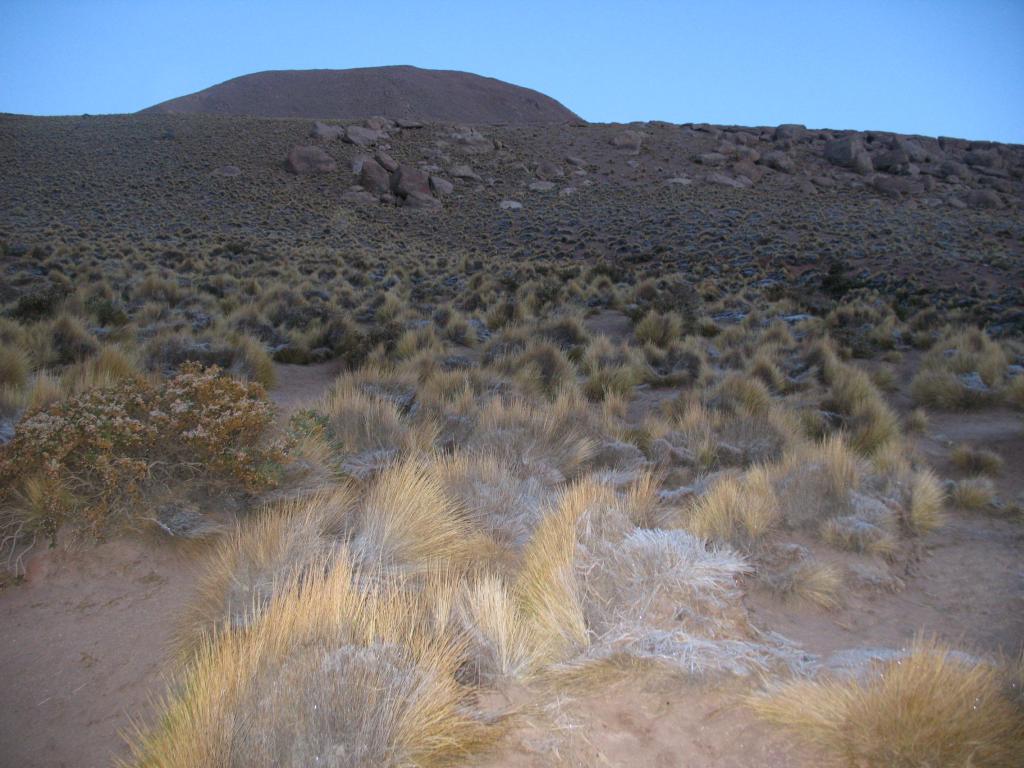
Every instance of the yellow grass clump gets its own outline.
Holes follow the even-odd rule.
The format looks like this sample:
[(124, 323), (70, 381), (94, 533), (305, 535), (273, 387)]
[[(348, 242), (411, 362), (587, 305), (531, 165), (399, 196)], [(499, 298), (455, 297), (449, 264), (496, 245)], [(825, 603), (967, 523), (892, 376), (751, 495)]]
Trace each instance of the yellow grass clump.
[(925, 534), (941, 526), (944, 518), (943, 511), (945, 496), (940, 480), (931, 469), (921, 469), (914, 473), (910, 482), (910, 495), (907, 522), (910, 529), (916, 534)]
[(1008, 696), (1002, 669), (982, 661), (970, 660), (933, 641), (918, 641), (903, 658), (873, 666), (862, 678), (806, 680), (785, 683), (747, 700), (756, 713), (767, 720), (789, 729), (828, 754), (836, 766), (886, 766), (890, 768), (1008, 768), (1019, 766), (1024, 750), (1024, 710)]
[(451, 603), (451, 585), (440, 583), (413, 592), (395, 584), (362, 591), (357, 585), (360, 580), (345, 558), (337, 558), (328, 566), (311, 568), (305, 576), (292, 579), (245, 630), (229, 630), (202, 645), (167, 699), (157, 726), (132, 738), (132, 766), (151, 768), (216, 768), (243, 765), (255, 768), (325, 764), (342, 767), (429, 768), (453, 765), (489, 747), (502, 734), (501, 724), (475, 715), (470, 690), (458, 681), (456, 674), (465, 661), (466, 641), (435, 607)]
[(779, 502), (772, 482), (770, 470), (763, 466), (757, 466), (740, 475), (731, 475), (721, 479), (695, 503), (686, 525), (696, 536), (743, 545), (751, 545), (763, 537), (780, 519)]

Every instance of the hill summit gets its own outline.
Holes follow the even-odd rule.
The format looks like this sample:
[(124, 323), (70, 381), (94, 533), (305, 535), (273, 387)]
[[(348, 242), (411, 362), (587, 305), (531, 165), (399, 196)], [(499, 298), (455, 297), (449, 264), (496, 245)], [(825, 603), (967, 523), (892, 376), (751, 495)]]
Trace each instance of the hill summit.
[(232, 115), (240, 116), (356, 119), (374, 116), (432, 122), (459, 122), (489, 124), (536, 124), (578, 122), (582, 119), (553, 98), (533, 90), (495, 79), (459, 71), (423, 69), (405, 65), (351, 69), (285, 70), (260, 72), (235, 78), (198, 92), (166, 101), (148, 108), (141, 112)]

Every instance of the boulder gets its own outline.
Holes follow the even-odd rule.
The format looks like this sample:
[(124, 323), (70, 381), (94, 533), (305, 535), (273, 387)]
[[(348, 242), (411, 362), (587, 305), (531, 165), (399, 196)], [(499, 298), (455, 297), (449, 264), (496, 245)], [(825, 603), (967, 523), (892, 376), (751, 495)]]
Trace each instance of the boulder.
[(469, 165), (463, 164), (452, 166), (449, 171), (449, 175), (455, 178), (480, 182), (482, 179)]
[(403, 118), (399, 118), (395, 121), (397, 126), (398, 127), (404, 129), (420, 129), (424, 127), (424, 124), (420, 121)]
[(752, 183), (757, 183), (761, 179), (765, 172), (761, 167), (748, 160), (743, 160), (733, 164), (733, 171), (737, 176), (746, 178)]
[(555, 189), (555, 183), (550, 181), (537, 181), (529, 184), (529, 189), (538, 192), (548, 192)]
[(745, 177), (734, 178), (722, 173), (715, 172), (707, 175), (706, 180), (711, 183), (736, 189), (745, 189), (751, 187), (753, 182), (749, 179)]
[(610, 145), (616, 149), (633, 154), (639, 154), (642, 144), (643, 138), (641, 133), (631, 130), (625, 130), (612, 137), (609, 141)]
[(342, 196), (344, 202), (360, 205), (365, 205), (374, 204), (379, 202), (379, 197), (372, 194), (362, 187), (357, 185), (348, 189)]
[(491, 139), (480, 133), (477, 129), (467, 126), (460, 126), (449, 136), (464, 154), (480, 154), (490, 152), (495, 148), (494, 143)]
[(544, 160), (537, 164), (535, 174), (538, 179), (546, 181), (561, 179), (564, 177), (564, 172), (561, 166), (555, 164), (550, 161)]
[(775, 128), (773, 135), (775, 141), (785, 140), (792, 141), (796, 141), (803, 137), (807, 131), (806, 126), (799, 124), (781, 124)]
[(400, 165), (390, 178), (390, 189), (404, 205), (416, 208), (431, 208), (439, 206), (439, 201), (432, 196), (429, 178), (426, 173), (414, 167), (407, 165)]
[(646, 464), (646, 458), (641, 450), (631, 443), (613, 440), (606, 440), (598, 446), (591, 460), (592, 465), (596, 468), (628, 471), (638, 469)]
[(346, 127), (345, 132), (344, 140), (349, 143), (362, 147), (368, 147), (374, 145), (381, 138), (381, 134), (377, 131), (361, 126), (351, 125)]
[(762, 157), (761, 162), (768, 167), (778, 171), (790, 174), (795, 171), (795, 162), (787, 153), (775, 150), (768, 152)]
[(332, 172), (336, 170), (336, 161), (322, 149), (316, 146), (297, 146), (290, 151), (285, 162), (285, 167), (288, 172), (299, 175)]
[(726, 154), (720, 152), (699, 153), (694, 159), (700, 164), (715, 167), (723, 166), (727, 160)]
[(873, 167), (871, 158), (858, 135), (852, 135), (826, 142), (824, 150), (825, 159), (831, 164), (852, 169), (860, 173), (869, 173)]
[(499, 204), (499, 208), (502, 210), (513, 211), (522, 209), (523, 206), (521, 202), (508, 199), (504, 199)]
[(900, 197), (906, 194), (912, 194), (920, 191), (920, 185), (909, 178), (903, 177), (895, 177), (882, 174), (877, 174), (871, 180), (870, 185), (877, 191), (883, 194), (893, 197)]
[(891, 172), (902, 166), (909, 164), (910, 158), (908, 154), (901, 149), (896, 148), (881, 152), (873, 156), (872, 160), (874, 168), (878, 170)]
[(966, 202), (968, 206), (978, 209), (1001, 209), (1004, 204), (999, 194), (993, 189), (974, 189), (968, 194)]
[(970, 170), (965, 164), (952, 160), (948, 160), (943, 162), (939, 169), (939, 175), (947, 179), (951, 178), (968, 179), (972, 176)]
[(319, 121), (316, 121), (310, 131), (310, 136), (314, 138), (326, 140), (334, 140), (342, 138), (345, 133), (345, 128), (342, 126), (329, 125)]
[(360, 186), (367, 191), (375, 195), (381, 195), (389, 192), (390, 188), (390, 179), (388, 171), (380, 164), (374, 160), (370, 159), (366, 159), (362, 164), (359, 180)]
[(378, 164), (390, 173), (395, 171), (399, 167), (399, 163), (387, 153), (382, 150), (378, 150), (375, 154), (375, 159)]
[(932, 154), (941, 154), (936, 152), (930, 152), (918, 142), (914, 140), (899, 137), (894, 140), (893, 144), (894, 148), (899, 150), (906, 154), (910, 161), (916, 163), (923, 163), (935, 159)]
[(996, 168), (1002, 166), (1002, 161), (998, 149), (973, 149), (965, 153), (963, 157), (964, 162), (969, 166), (974, 166), (986, 168)]
[(395, 125), (394, 121), (388, 118), (380, 116), (374, 116), (368, 118), (363, 121), (366, 128), (377, 132), (380, 134), (384, 133), (393, 128)]
[(444, 196), (451, 194), (454, 190), (454, 185), (448, 180), (436, 175), (430, 175), (429, 180), (431, 188), (437, 195)]

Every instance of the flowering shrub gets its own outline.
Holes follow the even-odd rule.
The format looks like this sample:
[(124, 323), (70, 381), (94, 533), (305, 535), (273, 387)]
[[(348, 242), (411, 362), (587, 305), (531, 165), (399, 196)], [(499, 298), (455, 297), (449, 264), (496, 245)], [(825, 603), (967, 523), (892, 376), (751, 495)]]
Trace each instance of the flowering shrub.
[[(235, 483), (252, 492), (274, 485), (274, 470), (283, 458), (283, 446), (266, 438), (274, 414), (261, 385), (237, 381), (214, 367), (207, 369), (187, 363), (178, 375), (156, 387), (137, 377), (107, 388), (95, 389), (26, 416), (18, 425), (12, 441), (0, 447), (0, 505), (9, 510), (1, 524), (9, 529), (53, 537), (64, 522), (74, 522), (99, 535), (110, 518), (137, 501), (148, 480), (159, 479), (165, 481), (188, 476)], [(25, 504), (27, 484), (53, 490), (48, 494), (31, 494), (35, 503)]]

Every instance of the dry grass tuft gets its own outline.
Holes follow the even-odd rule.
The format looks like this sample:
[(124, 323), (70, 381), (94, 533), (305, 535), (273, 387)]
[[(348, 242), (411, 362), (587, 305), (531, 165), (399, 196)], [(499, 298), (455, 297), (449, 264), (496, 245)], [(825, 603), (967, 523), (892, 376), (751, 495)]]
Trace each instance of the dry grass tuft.
[(981, 510), (990, 505), (994, 498), (996, 493), (995, 487), (990, 479), (978, 477), (960, 480), (954, 486), (950, 495), (951, 501), (956, 506), (969, 510)]
[(344, 559), (336, 559), (329, 568), (313, 568), (302, 578), (292, 579), (246, 631), (226, 631), (216, 641), (203, 644), (166, 701), (158, 725), (133, 737), (133, 765), (151, 768), (175, 768), (247, 766), (254, 768), (323, 764), (349, 768), (372, 765), (384, 768), (437, 768), (461, 762), (493, 744), (502, 732), (500, 725), (475, 716), (470, 691), (455, 678), (465, 660), (465, 638), (444, 629), (436, 604), (449, 604), (451, 587), (443, 584), (415, 592), (388, 585), (369, 592), (358, 589), (359, 578)]
[(386, 469), (375, 480), (355, 510), (354, 534), (351, 545), (354, 560), (369, 571), (381, 567), (409, 574), (468, 565), (484, 546), (483, 536), (473, 526), (465, 513), (446, 492), (431, 463), (418, 459), (410, 459)]
[(342, 547), (354, 500), (351, 490), (339, 488), (332, 491), (322, 491), (308, 497), (294, 499), (266, 508), (255, 518), (239, 524), (218, 543), (178, 632), (178, 646), (184, 657), (188, 657), (220, 631), (243, 629), (293, 577), (308, 572), (313, 565), (329, 563), (333, 553)]
[(525, 550), (521, 569), (513, 591), (524, 616), (534, 633), (535, 653), (539, 663), (550, 664), (562, 661), (587, 647), (589, 640), (574, 569), (578, 524), (593, 503), (595, 494), (599, 492), (591, 482), (583, 481), (565, 490), (554, 507), (543, 517)]
[(1004, 463), (1002, 457), (990, 450), (982, 448), (974, 448), (966, 444), (959, 444), (950, 454), (951, 462), (961, 471), (974, 475), (984, 475), (995, 477), (1001, 474)]
[(943, 511), (945, 495), (941, 482), (934, 472), (929, 469), (922, 469), (915, 472), (910, 480), (909, 499), (907, 521), (908, 526), (912, 532), (921, 535), (925, 534), (941, 526), (944, 519)]
[(803, 560), (776, 574), (772, 574), (765, 579), (767, 585), (775, 594), (784, 599), (796, 600), (812, 604), (827, 610), (832, 610), (839, 607), (842, 579), (838, 570), (832, 565), (811, 560)]
[(707, 493), (698, 499), (690, 513), (686, 527), (698, 537), (728, 542), (742, 546), (751, 546), (764, 536), (780, 519), (779, 504), (769, 471), (766, 467), (758, 466), (741, 475), (729, 475), (717, 481)]
[(892, 768), (1012, 768), (1024, 753), (1024, 710), (1007, 696), (1003, 670), (986, 662), (969, 660), (932, 641), (918, 641), (902, 659), (875, 665), (863, 678), (791, 681), (749, 698), (747, 703), (763, 718), (787, 728), (828, 753), (836, 765), (888, 766)]

